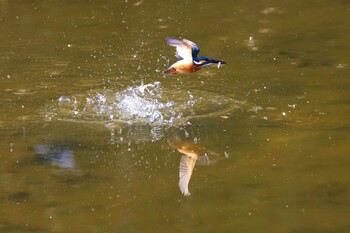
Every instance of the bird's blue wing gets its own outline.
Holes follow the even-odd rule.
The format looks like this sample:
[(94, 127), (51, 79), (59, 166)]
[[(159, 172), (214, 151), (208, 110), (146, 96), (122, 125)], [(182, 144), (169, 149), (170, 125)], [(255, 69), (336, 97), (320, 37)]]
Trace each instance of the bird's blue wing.
[(199, 52), (199, 48), (196, 44), (191, 41), (186, 39), (182, 40), (180, 40), (172, 38), (167, 38), (167, 44), (171, 46), (176, 47), (176, 51), (175, 55), (178, 59), (189, 60), (193, 61), (192, 60), (193, 57), (197, 57), (197, 56)]
[(200, 52), (200, 48), (193, 42), (189, 40), (185, 39), (183, 41), (191, 46), (192, 50), (192, 57), (195, 58), (197, 57), (199, 52)]

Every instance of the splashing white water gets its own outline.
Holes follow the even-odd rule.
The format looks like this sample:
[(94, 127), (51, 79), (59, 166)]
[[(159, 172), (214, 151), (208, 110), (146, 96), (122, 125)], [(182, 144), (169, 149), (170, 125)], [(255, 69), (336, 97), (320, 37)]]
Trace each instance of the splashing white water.
[[(163, 90), (159, 82), (154, 82), (147, 84), (142, 84), (139, 86), (132, 86), (116, 93), (111, 90), (105, 90), (102, 92), (91, 94), (86, 97), (71, 97), (61, 96), (59, 99), (59, 113), (50, 115), (57, 115), (69, 117), (70, 116), (78, 120), (89, 120), (113, 122), (122, 122), (130, 124), (137, 123), (143, 123), (155, 125), (164, 124), (169, 124), (173, 123), (183, 115), (182, 110), (185, 109), (194, 104), (192, 98), (194, 97), (188, 92), (185, 103), (177, 103), (170, 99), (163, 97)], [(76, 101), (71, 101), (72, 98)]]
[(113, 104), (114, 106), (114, 110), (116, 110), (120, 118), (127, 120), (145, 120), (151, 123), (157, 122), (162, 123), (169, 119), (164, 118), (170, 114), (165, 110), (168, 110), (175, 105), (173, 102), (169, 101), (162, 102), (162, 98), (160, 85), (159, 81), (145, 85), (135, 86), (128, 88), (124, 91), (120, 92), (115, 95), (116, 98)]
[(128, 87), (121, 91), (105, 90), (84, 95), (68, 97), (64, 96), (59, 97), (58, 108), (51, 107), (52, 112), (49, 114), (51, 119), (55, 117), (67, 121), (85, 121), (108, 124), (109, 125), (117, 123), (124, 123), (131, 125), (147, 124), (152, 126), (161, 125), (173, 125), (182, 122), (188, 122), (188, 120), (193, 118), (211, 116), (225, 113), (237, 107), (237, 102), (231, 98), (213, 93), (199, 90), (189, 91), (182, 89), (171, 89), (163, 88), (159, 82), (152, 82), (154, 83), (144, 84)]

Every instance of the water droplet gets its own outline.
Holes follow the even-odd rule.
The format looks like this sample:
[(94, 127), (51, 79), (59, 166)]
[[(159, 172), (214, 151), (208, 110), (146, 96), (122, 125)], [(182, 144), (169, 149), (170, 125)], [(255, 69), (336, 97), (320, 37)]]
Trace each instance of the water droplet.
[(66, 96), (60, 96), (58, 101), (61, 102), (70, 102), (70, 98)]

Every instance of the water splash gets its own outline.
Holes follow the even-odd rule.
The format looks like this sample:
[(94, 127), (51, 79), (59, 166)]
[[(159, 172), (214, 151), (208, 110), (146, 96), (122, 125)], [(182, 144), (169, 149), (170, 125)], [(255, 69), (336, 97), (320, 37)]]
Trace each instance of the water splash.
[(164, 125), (172, 125), (186, 123), (191, 119), (201, 117), (217, 116), (237, 108), (238, 102), (231, 98), (213, 93), (199, 90), (188, 91), (181, 89), (173, 89), (165, 88), (158, 82), (152, 82), (154, 83), (142, 84), (128, 87), (119, 91), (105, 89), (101, 91), (93, 91), (90, 93), (69, 97), (65, 96), (61, 96), (58, 101), (58, 107), (51, 107), (51, 112), (45, 116), (50, 120), (54, 118), (65, 121), (75, 121), (84, 122), (103, 123), (109, 128), (113, 128), (120, 123), (130, 125), (148, 125), (153, 127)]
[(129, 120), (134, 120), (148, 123), (152, 124), (159, 123), (165, 123), (169, 122), (170, 118), (173, 114), (170, 110), (176, 104), (171, 101), (163, 100), (159, 81), (149, 84), (137, 86), (130, 87), (126, 89), (126, 90), (116, 94), (115, 99), (116, 99), (113, 104), (114, 109), (118, 114), (119, 119)]

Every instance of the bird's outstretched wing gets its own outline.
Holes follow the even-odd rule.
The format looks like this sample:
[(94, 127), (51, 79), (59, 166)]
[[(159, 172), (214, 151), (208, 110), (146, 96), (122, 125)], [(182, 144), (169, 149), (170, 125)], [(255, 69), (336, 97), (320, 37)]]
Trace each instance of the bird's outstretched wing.
[(196, 154), (192, 155), (190, 155), (186, 154), (188, 155), (183, 155), (181, 156), (179, 172), (179, 186), (180, 190), (185, 196), (189, 196), (191, 195), (188, 188), (189, 182), (191, 178), (193, 170), (197, 160), (197, 156)]
[(191, 41), (187, 40), (188, 39), (180, 40), (172, 38), (167, 38), (167, 44), (171, 46), (176, 47), (176, 51), (175, 55), (178, 59), (189, 60), (193, 61), (192, 60), (193, 55), (197, 56), (199, 52), (199, 49), (197, 45)]
[(190, 45), (192, 49), (192, 57), (197, 57), (200, 50), (198, 46), (193, 42), (189, 40), (185, 39), (183, 39), (183, 43), (184, 42)]

